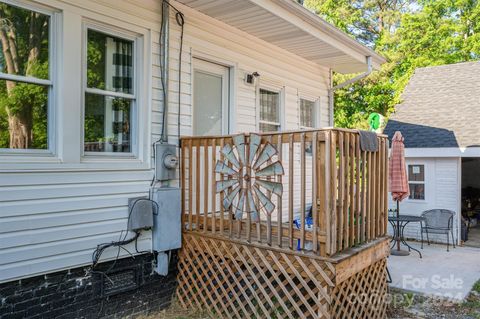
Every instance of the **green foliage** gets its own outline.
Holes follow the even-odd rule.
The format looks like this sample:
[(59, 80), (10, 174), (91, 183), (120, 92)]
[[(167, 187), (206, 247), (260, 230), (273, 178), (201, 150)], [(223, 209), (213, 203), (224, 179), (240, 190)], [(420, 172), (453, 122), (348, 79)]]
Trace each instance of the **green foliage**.
[(87, 57), (88, 57), (87, 66), (87, 86), (91, 88), (105, 89), (105, 67), (106, 63), (105, 58), (105, 51), (106, 35), (99, 32), (89, 31), (88, 34)]
[[(34, 13), (28, 10), (5, 4), (0, 4), (0, 28), (8, 35), (13, 35), (10, 40), (17, 52), (16, 59), (15, 71), (11, 72), (7, 67), (8, 63), (3, 50), (0, 56), (0, 72), (11, 73), (44, 79), (49, 79), (48, 26), (48, 16)], [(0, 148), (10, 148), (10, 135), (8, 122), (11, 117), (20, 118), (23, 124), (28, 124), (31, 128), (31, 132), (26, 132), (33, 137), (29, 148), (47, 149), (47, 123), (48, 101), (48, 87), (18, 82), (10, 82), (11, 86), (10, 92), (7, 91), (7, 81), (0, 81)], [(13, 51), (9, 47), (7, 51)]]
[[(327, 20), (387, 58), (388, 62), (383, 65), (381, 70), (373, 72), (370, 76), (357, 83), (338, 91), (335, 97), (335, 122), (336, 126), (366, 128), (368, 115), (372, 112), (377, 112), (387, 117), (401, 101), (401, 94), (416, 68), (476, 60), (480, 59), (480, 3), (476, 0), (420, 0), (416, 1), (382, 0), (378, 1), (368, 0), (362, 1), (306, 0), (305, 5), (316, 12)], [(334, 82), (339, 83), (351, 77), (335, 73)]]

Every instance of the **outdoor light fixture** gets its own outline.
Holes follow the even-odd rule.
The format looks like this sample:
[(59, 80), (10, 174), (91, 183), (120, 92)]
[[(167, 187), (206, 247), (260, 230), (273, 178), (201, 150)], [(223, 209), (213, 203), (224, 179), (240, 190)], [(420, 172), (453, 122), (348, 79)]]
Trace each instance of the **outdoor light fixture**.
[(256, 78), (260, 76), (260, 74), (256, 71), (250, 74), (248, 72), (245, 76), (245, 83), (250, 84), (252, 84), (251, 85), (255, 83)]

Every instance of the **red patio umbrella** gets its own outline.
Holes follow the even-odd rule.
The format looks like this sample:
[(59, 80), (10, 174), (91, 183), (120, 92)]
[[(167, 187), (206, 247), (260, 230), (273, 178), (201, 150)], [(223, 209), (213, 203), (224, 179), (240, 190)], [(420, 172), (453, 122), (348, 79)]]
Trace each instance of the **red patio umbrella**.
[[(393, 137), (389, 162), (389, 190), (392, 195), (392, 199), (397, 203), (397, 219), (399, 218), (399, 202), (408, 197), (409, 195), (409, 188), (406, 169), (404, 151), (404, 139), (400, 131), (396, 131)], [(399, 255), (405, 255), (409, 253), (401, 251), (400, 246), (400, 238), (395, 238), (397, 242), (397, 250), (392, 250), (392, 254)], [(400, 237), (400, 222), (397, 220), (397, 237)]]

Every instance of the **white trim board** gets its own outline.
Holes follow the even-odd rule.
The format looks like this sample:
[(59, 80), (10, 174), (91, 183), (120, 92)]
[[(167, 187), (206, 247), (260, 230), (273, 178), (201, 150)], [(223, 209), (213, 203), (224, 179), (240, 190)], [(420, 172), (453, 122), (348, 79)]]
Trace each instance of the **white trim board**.
[(405, 148), (405, 157), (480, 157), (480, 147), (462, 148), (457, 148), (453, 147), (451, 148)]

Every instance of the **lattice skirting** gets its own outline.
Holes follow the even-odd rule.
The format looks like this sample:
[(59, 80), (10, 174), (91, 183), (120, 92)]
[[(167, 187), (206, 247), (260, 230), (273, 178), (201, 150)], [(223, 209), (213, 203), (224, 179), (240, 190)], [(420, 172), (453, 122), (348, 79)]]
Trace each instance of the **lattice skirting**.
[(352, 276), (335, 287), (333, 294), (333, 302), (331, 306), (333, 317), (338, 319), (353, 318), (381, 319), (386, 317), (387, 300), (386, 263), (386, 259), (384, 258)]
[(356, 293), (369, 293), (376, 289), (382, 296), (386, 294), (385, 274), (385, 261), (382, 260), (351, 277), (335, 287), (335, 268), (333, 263), (292, 252), (283, 252), (252, 245), (190, 233), (184, 234), (183, 247), (180, 253), (177, 296), (183, 307), (200, 309), (208, 311), (216, 318), (367, 318), (385, 318), (385, 307), (375, 302), (371, 303), (357, 302)]

